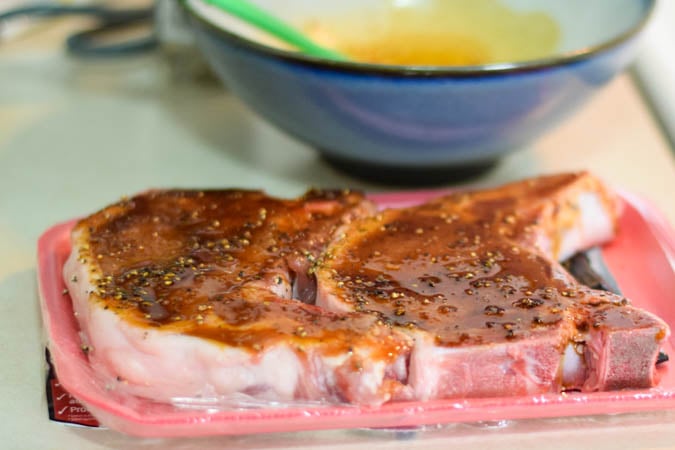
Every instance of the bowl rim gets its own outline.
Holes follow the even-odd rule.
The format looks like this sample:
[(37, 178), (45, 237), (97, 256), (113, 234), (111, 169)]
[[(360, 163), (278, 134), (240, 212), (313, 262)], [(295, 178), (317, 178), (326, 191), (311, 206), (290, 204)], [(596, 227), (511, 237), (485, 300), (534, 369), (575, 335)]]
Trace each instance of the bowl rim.
[(636, 24), (613, 37), (597, 44), (561, 53), (551, 56), (511, 63), (496, 63), (468, 66), (410, 66), (366, 63), (362, 62), (333, 60), (281, 49), (266, 45), (220, 27), (194, 9), (189, 0), (179, 0), (179, 3), (190, 16), (217, 33), (238, 45), (267, 55), (276, 59), (288, 61), (314, 67), (358, 74), (358, 73), (407, 77), (451, 77), (466, 78), (480, 76), (484, 77), (511, 74), (541, 70), (569, 65), (586, 60), (620, 46), (639, 34), (646, 26), (654, 12), (658, 0), (642, 0), (646, 7), (640, 19)]

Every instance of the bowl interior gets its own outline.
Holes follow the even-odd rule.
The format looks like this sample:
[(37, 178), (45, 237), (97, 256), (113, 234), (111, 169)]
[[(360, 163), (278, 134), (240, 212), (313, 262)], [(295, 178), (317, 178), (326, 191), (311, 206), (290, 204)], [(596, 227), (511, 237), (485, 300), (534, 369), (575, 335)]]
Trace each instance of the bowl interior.
[[(249, 0), (257, 5), (312, 35), (316, 40), (328, 46), (336, 46), (334, 41), (346, 36), (367, 37), (379, 28), (386, 27), (392, 12), (404, 14), (413, 10), (436, 9), (441, 2), (446, 13), (434, 16), (434, 21), (442, 21), (437, 27), (469, 26), (475, 29), (499, 27), (506, 34), (523, 34), (525, 40), (534, 41), (543, 36), (542, 23), (532, 25), (530, 31), (517, 22), (528, 14), (536, 14), (547, 19), (549, 28), (555, 27), (555, 43), (542, 54), (525, 55), (519, 62), (588, 52), (629, 35), (641, 25), (652, 8), (654, 0), (568, 0), (564, 1), (556, 0), (345, 0), (329, 2), (312, 0)], [(290, 50), (286, 45), (200, 0), (186, 0), (197, 14), (218, 27), (255, 42), (276, 48)], [(485, 11), (498, 9), (503, 13), (495, 19), (488, 14), (477, 13), (463, 22), (458, 13), (467, 9), (469, 4), (474, 11), (481, 8)], [(330, 36), (330, 30), (334, 30), (340, 28), (340, 36)], [(481, 23), (483, 16), (487, 22)], [(484, 65), (469, 63), (465, 65)]]

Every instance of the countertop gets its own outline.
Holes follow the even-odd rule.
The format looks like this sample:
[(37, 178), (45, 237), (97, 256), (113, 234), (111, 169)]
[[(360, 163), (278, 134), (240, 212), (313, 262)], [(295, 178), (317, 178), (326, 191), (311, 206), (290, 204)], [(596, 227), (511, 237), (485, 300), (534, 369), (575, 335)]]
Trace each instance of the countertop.
[[(44, 388), (43, 340), (37, 294), (35, 264), (36, 239), (49, 225), (94, 211), (124, 195), (153, 187), (216, 187), (233, 186), (262, 188), (276, 195), (297, 195), (310, 186), (346, 186), (374, 191), (399, 190), (394, 186), (372, 185), (352, 178), (325, 165), (312, 150), (269, 126), (214, 82), (178, 75), (161, 52), (142, 57), (108, 61), (81, 61), (70, 58), (60, 49), (64, 32), (83, 23), (55, 19), (0, 44), (0, 355), (0, 447), (10, 449), (54, 449), (141, 448), (160, 445), (165, 448), (329, 448), (333, 449), (446, 448), (608, 448), (675, 449), (675, 411), (610, 416), (520, 421), (499, 424), (465, 424), (406, 434), (352, 430), (183, 440), (134, 439), (109, 431), (67, 427), (48, 421)], [(569, 170), (590, 169), (612, 184), (647, 198), (675, 224), (675, 167), (672, 150), (630, 75), (621, 75), (599, 93), (579, 113), (535, 143), (508, 156), (494, 169), (469, 183), (482, 187), (527, 176)]]

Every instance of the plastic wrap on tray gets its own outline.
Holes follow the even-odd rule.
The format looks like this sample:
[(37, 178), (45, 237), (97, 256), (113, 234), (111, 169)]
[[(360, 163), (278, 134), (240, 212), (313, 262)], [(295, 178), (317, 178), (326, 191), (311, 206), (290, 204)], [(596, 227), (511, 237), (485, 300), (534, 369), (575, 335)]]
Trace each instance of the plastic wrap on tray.
[[(73, 221), (55, 226), (44, 233), (39, 242), (39, 277), (43, 318), (52, 358), (60, 384), (92, 412), (101, 424), (116, 430), (137, 436), (190, 436), (367, 427), (380, 428), (415, 427), (444, 423), (631, 412), (662, 409), (675, 407), (675, 373), (667, 369), (667, 364), (660, 364), (661, 382), (656, 388), (585, 393), (574, 392), (528, 396), (465, 398), (426, 401), (392, 401), (375, 408), (334, 402), (286, 402), (262, 401), (251, 396), (242, 395), (207, 398), (174, 398), (171, 403), (161, 403), (119, 392), (112, 387), (120, 380), (103, 379), (91, 365), (87, 355), (86, 341), (81, 334), (62, 276), (64, 264), (71, 250), (70, 231), (74, 225)], [(667, 304), (670, 299), (663, 292), (675, 292), (675, 238), (667, 223), (653, 209), (640, 200), (626, 195), (626, 207), (621, 218), (620, 235), (601, 251), (622, 292), (634, 300), (634, 304), (660, 315), (671, 327), (675, 322), (675, 314)], [(432, 193), (389, 194), (373, 198), (381, 205), (400, 207), (426, 200)], [(673, 354), (672, 338), (665, 345), (664, 352)], [(638, 258), (644, 264), (635, 270), (634, 262)]]

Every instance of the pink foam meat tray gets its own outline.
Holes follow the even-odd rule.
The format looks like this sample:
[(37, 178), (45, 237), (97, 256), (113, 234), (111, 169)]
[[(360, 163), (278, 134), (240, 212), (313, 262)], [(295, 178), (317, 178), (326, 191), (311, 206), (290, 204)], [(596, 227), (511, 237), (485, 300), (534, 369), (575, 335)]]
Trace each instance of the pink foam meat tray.
[[(420, 402), (395, 402), (375, 408), (350, 406), (273, 407), (250, 409), (187, 409), (137, 398), (121, 397), (105, 388), (97, 379), (81, 347), (78, 325), (62, 278), (62, 267), (70, 252), (70, 233), (74, 220), (50, 228), (40, 238), (38, 248), (41, 307), (50, 350), (59, 380), (63, 387), (79, 400), (107, 427), (129, 434), (151, 437), (226, 435), (325, 429), (411, 427), (443, 423), (624, 413), (668, 409), (675, 409), (675, 369), (669, 368), (675, 361), (660, 365), (661, 381), (658, 387), (650, 389), (589, 393), (551, 394), (521, 397), (473, 398)], [(660, 316), (675, 330), (675, 234), (666, 220), (647, 202), (628, 194), (623, 194), (625, 206), (620, 222), (620, 232), (614, 241), (603, 248), (603, 255), (624, 294), (635, 304)], [(421, 202), (439, 193), (427, 192), (374, 195), (370, 197), (384, 207), (401, 207)], [(671, 357), (675, 357), (675, 337), (671, 336), (664, 349)]]

